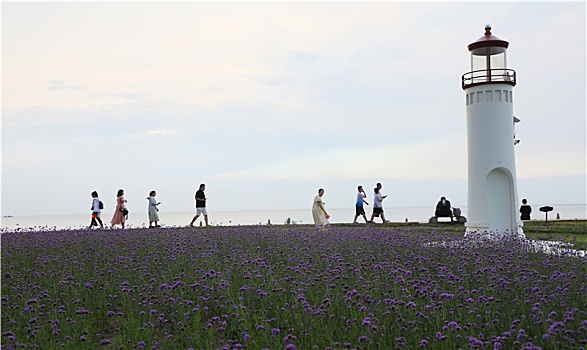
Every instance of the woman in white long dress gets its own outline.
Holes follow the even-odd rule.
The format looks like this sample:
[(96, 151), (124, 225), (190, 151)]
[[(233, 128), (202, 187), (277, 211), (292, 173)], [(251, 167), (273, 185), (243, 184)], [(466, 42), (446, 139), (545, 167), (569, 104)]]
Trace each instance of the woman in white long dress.
[(324, 189), (319, 189), (318, 194), (314, 199), (312, 209), (312, 214), (314, 223), (316, 228), (323, 227), (328, 225), (328, 220), (329, 216), (326, 211), (324, 206), (324, 202), (322, 201), (322, 197), (324, 194)]
[[(148, 210), (149, 220), (149, 227), (150, 227), (161, 227), (157, 224), (159, 220), (158, 211), (158, 206), (161, 202), (157, 202), (155, 197), (156, 195), (156, 191), (152, 190), (154, 191), (151, 191), (149, 197), (147, 198), (149, 202)], [(153, 222), (155, 225), (153, 226)]]

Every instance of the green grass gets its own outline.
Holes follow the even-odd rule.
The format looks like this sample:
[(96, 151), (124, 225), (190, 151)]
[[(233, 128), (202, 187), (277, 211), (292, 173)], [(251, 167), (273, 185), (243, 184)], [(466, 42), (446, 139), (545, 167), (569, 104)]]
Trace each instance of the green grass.
[[(547, 222), (540, 220), (525, 221), (523, 229), (527, 239), (533, 240), (556, 241), (572, 244), (574, 249), (587, 250), (587, 220), (556, 220)], [(410, 228), (418, 232), (423, 233), (434, 231), (440, 231), (460, 235), (464, 235), (465, 231), (465, 226), (461, 224), (446, 222), (436, 224), (432, 224), (411, 222), (406, 223), (398, 222), (384, 224), (375, 224), (374, 227), (387, 228), (391, 227), (398, 228)], [(335, 224), (335, 226), (348, 227), (352, 227), (355, 225), (349, 224)]]
[(547, 222), (541, 221), (530, 221), (525, 223), (524, 230), (527, 238), (536, 240), (559, 241), (572, 244), (574, 249), (587, 250), (587, 221), (576, 221), (551, 221)]

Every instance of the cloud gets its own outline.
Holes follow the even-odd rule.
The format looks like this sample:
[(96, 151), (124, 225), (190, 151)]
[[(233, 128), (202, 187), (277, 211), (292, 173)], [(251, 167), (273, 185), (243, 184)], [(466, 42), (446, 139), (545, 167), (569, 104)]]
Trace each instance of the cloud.
[(142, 135), (151, 136), (155, 136), (172, 135), (176, 135), (179, 133), (175, 130), (171, 129), (153, 129), (155, 130), (151, 130), (143, 132)]
[(545, 150), (541, 151), (536, 149), (534, 152), (525, 152), (522, 157), (518, 156), (516, 162), (518, 178), (536, 178), (541, 177), (586, 175), (586, 167), (585, 152), (554, 152), (551, 150)]
[[(368, 147), (338, 147), (305, 155), (269, 162), (243, 170), (223, 173), (216, 176), (221, 179), (267, 180), (284, 179), (343, 179), (362, 178), (366, 176), (381, 177), (392, 179), (464, 179), (467, 175), (467, 156), (466, 135), (461, 133), (449, 133), (429, 140), (419, 138), (415, 141)], [(518, 177), (528, 178), (562, 176), (585, 175), (585, 159), (580, 152), (567, 152), (562, 155), (551, 152), (518, 153), (517, 168)], [(324, 143), (317, 142), (315, 147), (327, 147)]]
[(131, 100), (142, 100), (149, 95), (148, 93), (140, 92), (120, 92), (116, 93), (112, 93), (94, 94), (97, 96), (108, 96)]
[(217, 176), (223, 179), (243, 178), (252, 180), (275, 179), (336, 179), (359, 178), (370, 176), (390, 178), (394, 179), (405, 178), (419, 179), (462, 178), (466, 177), (466, 154), (462, 151), (465, 142), (462, 136), (452, 134), (433, 140), (407, 144), (391, 144), (380, 147), (359, 147), (337, 148), (304, 156), (281, 160), (254, 167), (241, 171), (222, 173)]
[(64, 83), (66, 82), (59, 80), (50, 80), (48, 84), (48, 85), (47, 89), (51, 90), (56, 91), (68, 90), (81, 91), (85, 90), (85, 87), (81, 86), (73, 85), (68, 85)]

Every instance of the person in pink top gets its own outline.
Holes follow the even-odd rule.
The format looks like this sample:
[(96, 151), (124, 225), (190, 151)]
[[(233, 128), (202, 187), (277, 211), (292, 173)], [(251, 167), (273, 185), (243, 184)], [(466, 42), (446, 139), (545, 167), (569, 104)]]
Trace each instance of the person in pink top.
[(112, 220), (111, 219), (112, 228), (116, 225), (120, 224), (121, 225), (123, 229), (125, 225), (125, 210), (126, 212), (125, 203), (127, 202), (125, 198), (124, 197), (124, 191), (123, 189), (119, 189), (117, 195), (117, 204)]

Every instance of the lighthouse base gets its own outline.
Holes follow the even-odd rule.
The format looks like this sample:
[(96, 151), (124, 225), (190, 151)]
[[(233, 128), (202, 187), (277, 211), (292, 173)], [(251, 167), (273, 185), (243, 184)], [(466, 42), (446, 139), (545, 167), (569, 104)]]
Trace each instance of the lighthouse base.
[(490, 225), (467, 225), (465, 233), (465, 238), (475, 238), (477, 237), (485, 239), (495, 239), (497, 240), (507, 238), (513, 238), (524, 239), (525, 237), (522, 226), (517, 227), (512, 230), (508, 229), (493, 229), (488, 226)]

